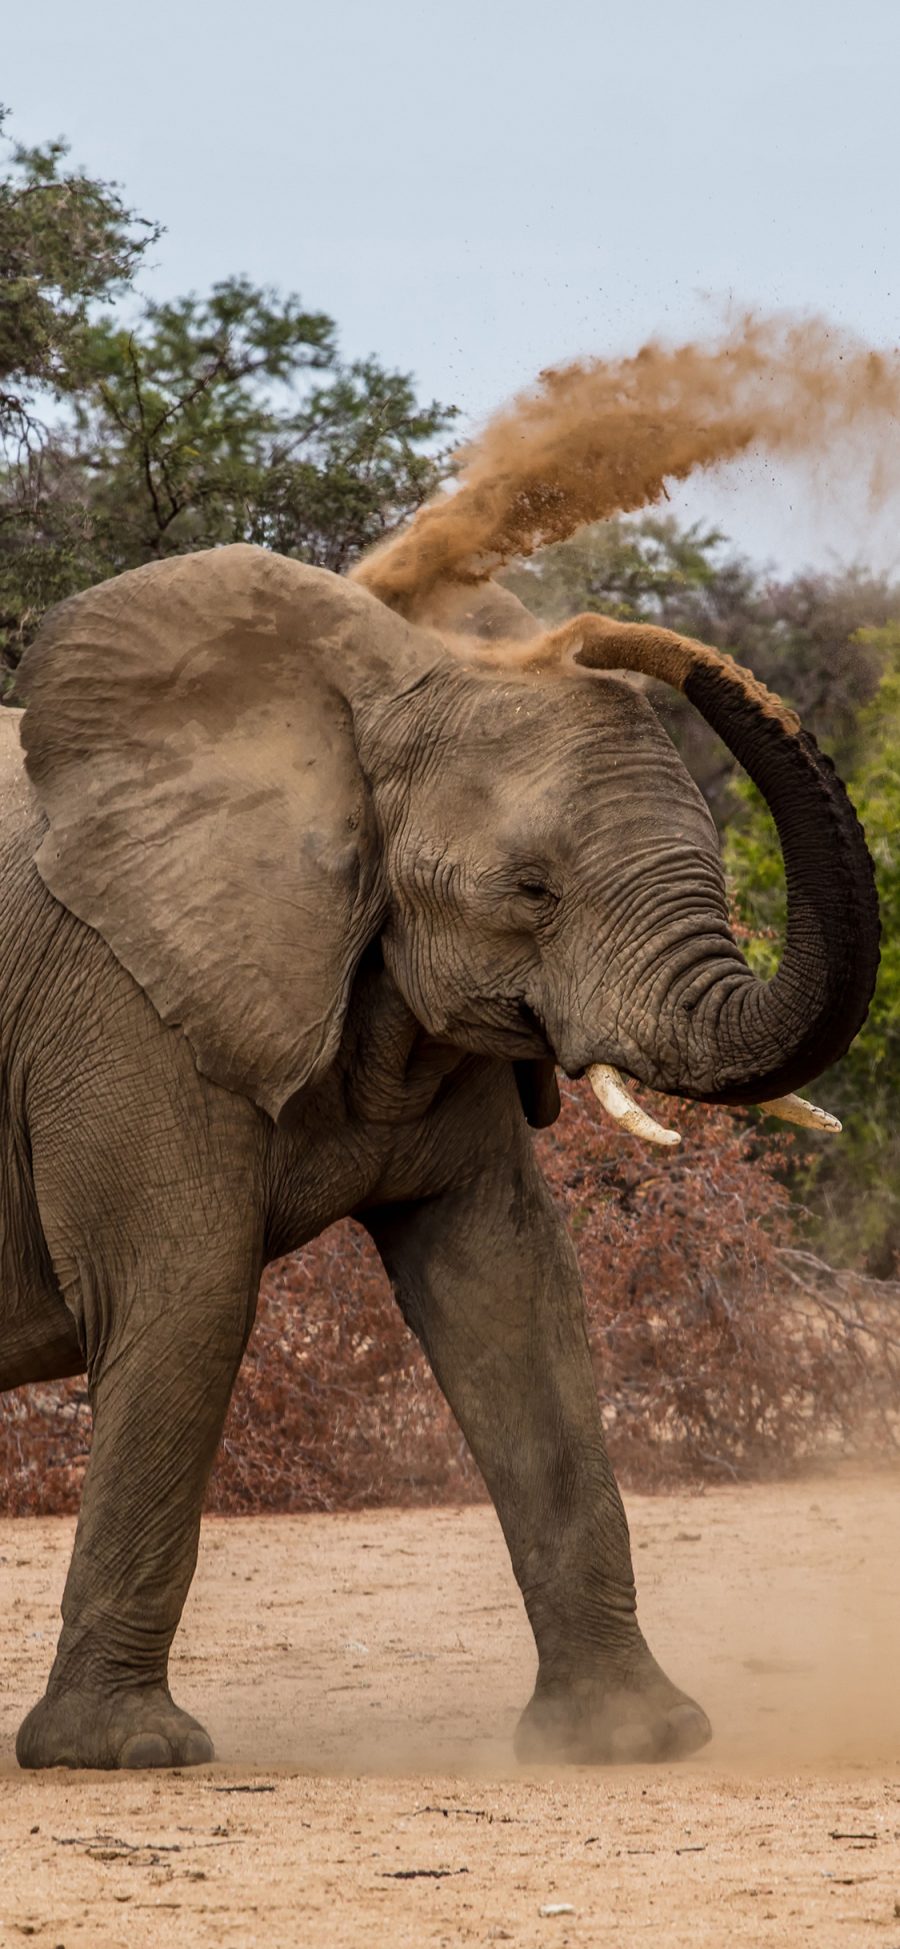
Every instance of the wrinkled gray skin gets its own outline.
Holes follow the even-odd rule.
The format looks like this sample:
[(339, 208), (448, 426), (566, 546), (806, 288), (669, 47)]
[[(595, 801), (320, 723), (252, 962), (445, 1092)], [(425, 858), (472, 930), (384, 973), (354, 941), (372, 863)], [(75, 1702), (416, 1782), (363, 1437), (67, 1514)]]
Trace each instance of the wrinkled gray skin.
[(23, 773), (19, 712), (0, 712), (0, 1059), (5, 1089), (0, 1144), (0, 1386), (87, 1373), (95, 1434), (48, 1691), (24, 1721), (16, 1751), (23, 1766), (153, 1766), (208, 1760), (208, 1735), (169, 1698), (166, 1661), (195, 1565), (202, 1499), (266, 1264), (351, 1212), (374, 1236), (400, 1303), (473, 1450), (499, 1515), (539, 1651), (536, 1690), (519, 1728), (521, 1754), (595, 1761), (685, 1754), (710, 1736), (705, 1714), (660, 1671), (638, 1627), (627, 1524), (605, 1451), (574, 1251), (535, 1164), (520, 1099), (552, 1116), (551, 1053), (570, 1073), (603, 1058), (663, 1087), (709, 1088), (715, 1065), (696, 1014), (677, 1010), (689, 974), (702, 996), (750, 979), (730, 938), (716, 836), (704, 805), (647, 702), (624, 684), (579, 674), (534, 676), (462, 663), (435, 634), (405, 624), (359, 588), (249, 548), (236, 548), (138, 571), (63, 607), (26, 660)]

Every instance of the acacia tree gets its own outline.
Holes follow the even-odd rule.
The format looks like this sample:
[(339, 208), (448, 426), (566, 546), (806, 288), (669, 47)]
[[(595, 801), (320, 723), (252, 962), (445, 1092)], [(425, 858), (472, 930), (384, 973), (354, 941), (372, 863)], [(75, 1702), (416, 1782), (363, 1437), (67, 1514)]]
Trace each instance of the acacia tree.
[[(67, 144), (57, 140), (33, 148), (13, 145), (6, 177), (0, 179), (0, 275), (5, 293), (0, 316), (0, 437), (26, 447), (40, 443), (46, 430), (38, 402), (49, 393), (58, 398), (75, 392), (81, 383), (87, 324), (95, 305), (109, 302), (127, 289), (145, 252), (161, 231), (138, 217), (123, 202), (115, 186), (66, 167)], [(8, 113), (0, 107), (0, 133)]]
[(217, 283), (209, 297), (146, 306), (140, 329), (131, 333), (107, 324), (92, 335), (88, 382), (80, 398), (77, 427), (82, 452), (95, 472), (92, 515), (110, 559), (122, 568), (158, 556), (234, 540), (251, 540), (339, 572), (421, 504), (442, 477), (443, 461), (433, 442), (451, 423), (453, 409), (418, 405), (410, 377), (386, 370), (375, 359), (342, 364), (331, 319), (238, 277)]
[[(57, 139), (36, 147), (11, 146), (6, 172), (0, 179), (0, 276), (5, 298), (0, 313), (0, 682), (41, 609), (84, 579), (90, 580), (83, 513), (84, 481), (59, 431), (68, 407), (84, 387), (86, 354), (93, 318), (130, 288), (136, 269), (160, 231), (128, 209), (115, 186), (67, 166), (67, 144)], [(0, 131), (7, 111), (0, 110)]]
[(415, 511), (447, 471), (440, 443), (455, 410), (417, 401), (412, 379), (371, 359), (341, 362), (333, 320), (290, 296), (234, 276), (215, 285), (208, 296), (140, 304), (129, 325), (109, 306), (127, 292), (149, 243), (160, 233), (127, 210), (115, 187), (65, 170), (66, 145), (58, 141), (33, 150), (14, 149), (0, 191), (0, 263), (10, 296), (0, 329), (0, 685), (11, 696), (16, 662), (47, 606), (80, 588), (159, 556), (240, 540), (255, 541), (338, 572)]

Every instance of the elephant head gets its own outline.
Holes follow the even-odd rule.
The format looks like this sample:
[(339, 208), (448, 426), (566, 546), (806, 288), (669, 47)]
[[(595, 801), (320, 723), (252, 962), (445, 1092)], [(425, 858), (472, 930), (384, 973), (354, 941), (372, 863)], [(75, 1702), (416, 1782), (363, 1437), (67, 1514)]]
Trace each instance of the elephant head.
[[(54, 895), (102, 934), (169, 1023), (182, 1025), (202, 1071), (277, 1115), (335, 1059), (361, 956), (376, 944), (393, 981), (426, 1034), (462, 1050), (581, 1072), (620, 1070), (660, 1091), (728, 1103), (766, 1102), (792, 1091), (842, 1055), (864, 1018), (877, 966), (878, 921), (871, 866), (854, 812), (832, 769), (790, 713), (727, 658), (677, 637), (583, 617), (550, 636), (499, 592), (468, 601), (469, 614), (437, 613), (435, 629), (398, 617), (365, 588), (257, 549), (237, 546), (135, 570), (61, 606), (24, 660), (26, 762), (49, 822), (37, 865)], [(780, 970), (769, 984), (754, 978), (732, 937), (716, 833), (706, 807), (645, 696), (607, 671), (630, 667), (677, 684), (705, 714), (765, 793), (781, 833), (789, 896), (788, 942)]]

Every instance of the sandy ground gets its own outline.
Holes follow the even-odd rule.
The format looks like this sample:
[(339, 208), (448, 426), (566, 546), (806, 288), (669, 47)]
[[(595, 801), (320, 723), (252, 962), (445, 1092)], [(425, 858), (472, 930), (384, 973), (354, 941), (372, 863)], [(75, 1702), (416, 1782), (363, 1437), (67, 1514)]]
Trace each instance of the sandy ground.
[(496, 1522), (489, 1509), (209, 1522), (172, 1673), (175, 1696), (207, 1722), (222, 1759), (204, 1771), (142, 1775), (19, 1774), (11, 1757), (17, 1722), (42, 1690), (73, 1526), (62, 1520), (0, 1523), (4, 1679), (0, 1693), (0, 1942), (116, 1949), (163, 1945), (372, 1945), (539, 1944), (788, 1945), (900, 1947), (900, 1480), (881, 1477), (630, 1501), (645, 1630), (672, 1675), (701, 1698), (716, 1723), (715, 1744), (686, 1765), (521, 1774), (511, 1760), (510, 1733), (533, 1680), (533, 1651)]

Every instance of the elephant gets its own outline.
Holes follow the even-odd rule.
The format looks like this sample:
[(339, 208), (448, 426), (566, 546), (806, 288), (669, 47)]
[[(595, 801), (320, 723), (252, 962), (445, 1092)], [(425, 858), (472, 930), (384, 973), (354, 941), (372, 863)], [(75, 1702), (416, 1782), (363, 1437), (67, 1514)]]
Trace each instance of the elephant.
[[(535, 1161), (530, 1132), (559, 1113), (556, 1073), (594, 1076), (628, 1124), (627, 1078), (663, 1093), (723, 1104), (774, 1103), (803, 1116), (794, 1092), (844, 1053), (866, 1015), (878, 959), (878, 911), (866, 841), (835, 772), (787, 708), (723, 654), (667, 632), (587, 615), (548, 633), (504, 592), (470, 585), (424, 616), (402, 615), (369, 586), (242, 543), (143, 565), (68, 600), (46, 618), (20, 669), (21, 708), (0, 711), (2, 942), (0, 949), (0, 1387), (86, 1374), (94, 1431), (52, 1673), (16, 1739), (21, 1766), (129, 1768), (208, 1762), (211, 1740), (168, 1691), (168, 1656), (196, 1563), (204, 1491), (253, 1319), (262, 1268), (348, 1214), (365, 1226), (476, 1460), (499, 1518), (536, 1644), (538, 1676), (515, 1737), (520, 1757), (595, 1763), (682, 1756), (710, 1738), (707, 1715), (658, 1665), (639, 1627), (626, 1515), (605, 1448), (575, 1252)], [(754, 977), (733, 937), (716, 833), (706, 806), (646, 696), (623, 672), (641, 672), (682, 688), (768, 797), (781, 837), (790, 900), (785, 954), (769, 984)]]

